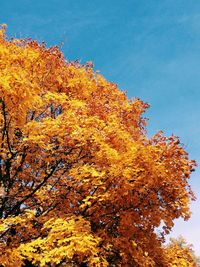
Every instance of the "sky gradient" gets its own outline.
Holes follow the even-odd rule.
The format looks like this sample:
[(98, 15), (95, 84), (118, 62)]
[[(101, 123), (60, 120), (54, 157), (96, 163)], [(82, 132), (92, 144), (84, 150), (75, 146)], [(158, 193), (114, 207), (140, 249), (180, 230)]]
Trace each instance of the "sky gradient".
[[(40, 1), (24, 0), (9, 0), (1, 2), (0, 22), (8, 25), (7, 35), (19, 38), (31, 37), (40, 41), (45, 41), (48, 46), (59, 45), (64, 53), (67, 60), (79, 59), (82, 64), (88, 61), (93, 61), (96, 70), (100, 71), (107, 79), (117, 84), (121, 90), (126, 90), (129, 97), (138, 97), (152, 105), (145, 115), (149, 118), (148, 131), (149, 137), (161, 129), (167, 135), (175, 134), (179, 136), (191, 158), (200, 161), (200, 125), (199, 121), (200, 111), (200, 1), (190, 0), (167, 0), (163, 1), (153, 0), (127, 0), (123, 1), (115, 0), (104, 1), (100, 0), (44, 0)], [(196, 202), (192, 204), (193, 217), (187, 222), (177, 220), (172, 236), (177, 237), (180, 233), (190, 242), (194, 244), (195, 252), (200, 255), (200, 173), (199, 168), (191, 178), (191, 184), (198, 198)]]

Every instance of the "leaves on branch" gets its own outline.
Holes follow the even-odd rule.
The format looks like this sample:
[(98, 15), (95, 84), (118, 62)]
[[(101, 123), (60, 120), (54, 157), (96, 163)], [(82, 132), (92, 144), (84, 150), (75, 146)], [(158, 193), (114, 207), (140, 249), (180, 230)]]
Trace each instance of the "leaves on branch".
[[(191, 160), (176, 136), (165, 137), (161, 131), (149, 139), (146, 133), (146, 119), (142, 116), (149, 105), (136, 98), (129, 100), (124, 92), (120, 91), (116, 85), (108, 81), (93, 69), (91, 62), (83, 65), (77, 62), (67, 62), (57, 47), (46, 48), (44, 44), (40, 44), (30, 39), (24, 40), (8, 39), (5, 34), (5, 24), (0, 31), (0, 219), (0, 266), (76, 266), (170, 266), (174, 249), (162, 247), (164, 236), (171, 231), (174, 219), (182, 217), (186, 220), (190, 217), (189, 203), (195, 197), (188, 183), (188, 179), (196, 164)], [(155, 233), (162, 223), (161, 235)]]

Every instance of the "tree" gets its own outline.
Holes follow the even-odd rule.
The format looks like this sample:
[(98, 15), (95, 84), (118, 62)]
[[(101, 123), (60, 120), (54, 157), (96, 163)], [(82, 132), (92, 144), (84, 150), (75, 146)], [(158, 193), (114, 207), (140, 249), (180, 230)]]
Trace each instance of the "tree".
[[(190, 215), (189, 204), (190, 200), (195, 198), (188, 182), (189, 177), (195, 166), (195, 162), (189, 159), (177, 136), (166, 137), (160, 132), (148, 139), (146, 132), (146, 120), (142, 115), (149, 105), (136, 98), (129, 101), (124, 92), (120, 91), (115, 84), (107, 81), (99, 73), (94, 71), (91, 63), (82, 65), (78, 62), (66, 62), (62, 54), (57, 47), (46, 48), (44, 44), (31, 40), (6, 39), (4, 24), (0, 33), (0, 178), (1, 182), (0, 197), (0, 266), (144, 266), (169, 266), (162, 245), (165, 236), (173, 226), (173, 219), (181, 217), (188, 219)], [(163, 226), (161, 236), (155, 233), (161, 222)]]
[(171, 267), (175, 266), (184, 267), (191, 267), (200, 266), (200, 261), (199, 257), (196, 257), (192, 247), (192, 245), (188, 244), (187, 243), (185, 239), (181, 236), (176, 239), (172, 238), (170, 239), (170, 243), (166, 246), (165, 251), (169, 264), (168, 266)]

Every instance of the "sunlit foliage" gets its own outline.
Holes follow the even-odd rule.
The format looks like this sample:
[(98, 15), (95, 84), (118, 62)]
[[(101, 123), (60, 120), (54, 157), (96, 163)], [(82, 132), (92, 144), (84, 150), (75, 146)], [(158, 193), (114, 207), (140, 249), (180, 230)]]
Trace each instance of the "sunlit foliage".
[(195, 256), (192, 246), (192, 245), (187, 244), (186, 240), (182, 237), (181, 236), (177, 239), (173, 239), (171, 238), (170, 242), (166, 248), (165, 253), (167, 258), (168, 266), (171, 267), (177, 266), (180, 267), (191, 267), (200, 266), (200, 260), (199, 258)]
[[(108, 81), (95, 71), (91, 63), (82, 65), (77, 62), (67, 62), (57, 47), (46, 48), (44, 44), (31, 40), (6, 39), (4, 24), (0, 32), (0, 237), (0, 266), (65, 266), (125, 266), (170, 266), (166, 252), (162, 245), (165, 235), (172, 229), (174, 219), (181, 217), (188, 219), (190, 215), (189, 203), (194, 197), (188, 183), (190, 173), (194, 170), (195, 162), (191, 160), (176, 136), (165, 137), (161, 131), (149, 139), (146, 134), (146, 119), (142, 116), (148, 105), (138, 99), (129, 100), (124, 92), (120, 91), (116, 85)], [(161, 235), (156, 234), (156, 230), (161, 224), (163, 225)]]

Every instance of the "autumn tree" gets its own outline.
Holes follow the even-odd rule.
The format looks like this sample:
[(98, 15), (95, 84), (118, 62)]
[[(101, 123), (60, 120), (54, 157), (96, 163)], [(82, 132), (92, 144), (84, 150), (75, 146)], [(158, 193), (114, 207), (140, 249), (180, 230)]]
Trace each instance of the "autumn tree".
[(168, 266), (171, 267), (175, 266), (182, 267), (193, 267), (200, 266), (200, 258), (195, 255), (192, 245), (187, 243), (185, 239), (181, 236), (176, 239), (172, 238), (171, 237), (170, 242), (165, 248), (165, 254), (167, 258)]
[[(195, 197), (188, 183), (190, 172), (194, 170), (195, 162), (190, 160), (187, 153), (175, 135), (166, 138), (161, 131), (149, 139), (146, 133), (146, 120), (142, 115), (149, 105), (136, 98), (129, 100), (124, 92), (120, 91), (116, 85), (108, 81), (95, 71), (90, 63), (82, 65), (77, 62), (67, 62), (57, 47), (46, 48), (44, 44), (31, 40), (8, 39), (5, 34), (5, 24), (0, 31), (0, 216), (0, 266), (103, 266), (169, 266), (162, 244), (165, 234), (168, 234), (173, 226), (174, 219), (181, 217), (186, 220), (190, 217), (189, 202)], [(163, 223), (161, 235), (156, 234), (156, 230)]]

